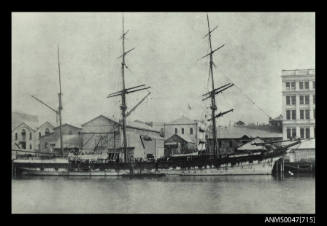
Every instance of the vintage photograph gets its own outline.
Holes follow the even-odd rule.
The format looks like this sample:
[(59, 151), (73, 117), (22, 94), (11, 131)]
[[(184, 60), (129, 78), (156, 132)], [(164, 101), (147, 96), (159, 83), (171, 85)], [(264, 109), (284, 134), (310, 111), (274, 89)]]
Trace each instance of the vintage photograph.
[(12, 69), (11, 80), (12, 86), (11, 151), (12, 173), (11, 188), (12, 214), (316, 214), (315, 145), (315, 12), (309, 12), (12, 12)]

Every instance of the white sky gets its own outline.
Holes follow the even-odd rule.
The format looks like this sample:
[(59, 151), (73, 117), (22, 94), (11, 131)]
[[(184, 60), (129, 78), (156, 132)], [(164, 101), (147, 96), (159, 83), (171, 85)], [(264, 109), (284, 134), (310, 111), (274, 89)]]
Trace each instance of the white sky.
[[(63, 97), (63, 121), (79, 125), (101, 114), (116, 118), (120, 117), (120, 97), (106, 99), (107, 94), (121, 89), (121, 59), (116, 58), (121, 55), (121, 13), (12, 13), (12, 110), (38, 115), (41, 122), (47, 120), (55, 123), (55, 114), (29, 96), (35, 95), (53, 107), (58, 107), (58, 88), (57, 45), (60, 44), (60, 51)], [(126, 49), (137, 48), (127, 56), (127, 63), (131, 71), (126, 70), (126, 82), (128, 87), (145, 83), (152, 87), (150, 97), (130, 115), (130, 120), (138, 119), (148, 121), (170, 121), (183, 115), (195, 119), (204, 118), (206, 107), (210, 104), (209, 100), (202, 102), (200, 95), (208, 91), (208, 59), (197, 60), (208, 52), (208, 41), (202, 37), (207, 33), (206, 13), (125, 13), (125, 30), (129, 29), (126, 42)], [(218, 28), (213, 34), (213, 48), (226, 44), (215, 54), (214, 61), (217, 67), (214, 72), (215, 86), (221, 86), (228, 82), (227, 78), (232, 80), (266, 112), (273, 118), (281, 114), (281, 69), (315, 68), (315, 13), (209, 13), (211, 28), (218, 24)], [(226, 124), (240, 120), (247, 122), (268, 122), (268, 117), (257, 108), (234, 86), (217, 97), (218, 112), (235, 108), (233, 112), (219, 119), (218, 124)], [(147, 93), (128, 94), (127, 103), (130, 108)], [(187, 110), (188, 103), (193, 110)]]

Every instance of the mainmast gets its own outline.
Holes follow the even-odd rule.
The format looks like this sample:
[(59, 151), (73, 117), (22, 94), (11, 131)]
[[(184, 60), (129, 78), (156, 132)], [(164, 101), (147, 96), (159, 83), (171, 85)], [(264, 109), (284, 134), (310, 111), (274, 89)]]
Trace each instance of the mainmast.
[(208, 33), (203, 38), (208, 37), (209, 46), (210, 48), (210, 52), (206, 55), (201, 58), (201, 59), (206, 57), (209, 56), (209, 76), (211, 77), (212, 89), (211, 91), (203, 95), (203, 96), (207, 96), (202, 100), (207, 100), (210, 96), (211, 100), (211, 117), (212, 118), (207, 121), (211, 120), (212, 122), (212, 130), (213, 148), (213, 152), (214, 158), (217, 158), (217, 153), (219, 157), (220, 155), (217, 145), (217, 139), (216, 122), (216, 118), (221, 116), (231, 111), (233, 111), (233, 109), (230, 110), (225, 112), (222, 112), (217, 115), (216, 116), (217, 107), (216, 102), (215, 95), (234, 85), (230, 83), (216, 89), (215, 88), (214, 83), (213, 70), (213, 66), (215, 66), (213, 60), (213, 54), (218, 50), (224, 46), (224, 44), (214, 50), (212, 49), (211, 34), (215, 29), (216, 31), (217, 25), (214, 29), (210, 30), (210, 24), (208, 15), (207, 13), (207, 17)]
[(125, 51), (125, 37), (128, 32), (128, 29), (125, 33), (124, 26), (124, 16), (122, 16), (122, 37), (121, 35), (122, 43), (122, 55), (119, 57), (122, 57), (121, 67), (122, 83), (122, 90), (112, 93), (107, 96), (109, 98), (117, 96), (121, 96), (122, 100), (121, 108), (122, 116), (122, 120), (123, 140), (124, 162), (128, 162), (127, 155), (127, 147), (126, 126), (126, 120), (127, 116), (129, 116), (132, 111), (134, 111), (137, 106), (144, 101), (144, 100), (149, 94), (145, 97), (135, 106), (128, 112), (126, 113), (127, 108), (126, 99), (126, 94), (127, 94), (147, 89), (151, 88), (149, 87), (145, 87), (145, 84), (139, 85), (134, 87), (126, 88), (125, 83), (125, 68), (128, 68), (125, 61), (125, 56), (130, 52), (136, 48), (133, 48), (127, 51)]
[(61, 154), (63, 157), (63, 145), (62, 128), (62, 115), (61, 113), (63, 108), (62, 107), (62, 96), (61, 81), (60, 64), (59, 47), (58, 45), (58, 66), (59, 82), (59, 91), (58, 95), (59, 101), (58, 111), (59, 121), (59, 125), (60, 141), (60, 148)]

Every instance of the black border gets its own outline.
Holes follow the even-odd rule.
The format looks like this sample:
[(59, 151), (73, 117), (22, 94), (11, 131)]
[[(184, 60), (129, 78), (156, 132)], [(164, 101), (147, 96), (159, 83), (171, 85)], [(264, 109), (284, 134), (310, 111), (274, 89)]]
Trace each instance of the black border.
[[(202, 218), (200, 224), (245, 223), (255, 223), (264, 224), (265, 217), (270, 216), (316, 216), (316, 223), (320, 223), (323, 219), (320, 206), (322, 202), (319, 190), (323, 179), (323, 168), (320, 167), (324, 160), (323, 155), (324, 149), (319, 141), (323, 138), (323, 125), (322, 123), (324, 118), (322, 113), (323, 99), (322, 89), (324, 84), (327, 84), (323, 81), (324, 75), (320, 68), (318, 55), (323, 51), (316, 47), (316, 81), (316, 91), (318, 94), (316, 99), (317, 103), (316, 120), (319, 123), (316, 123), (316, 173), (316, 214), (237, 214), (178, 214), (174, 215), (158, 214), (152, 214), (148, 215), (140, 214), (129, 214), (126, 216), (131, 217), (140, 223), (152, 223), (150, 224), (166, 223), (170, 224), (177, 220), (183, 220), (183, 224), (192, 223), (198, 223), (194, 219)], [(9, 151), (11, 148), (11, 129), (11, 120), (6, 120), (8, 127), (8, 132), (2, 131), (6, 133), (6, 142), (7, 148), (3, 148), (2, 152), (6, 152), (3, 158), (7, 159), (6, 164), (1, 165), (6, 169), (1, 172), (8, 172), (1, 176), (8, 175), (8, 192), (6, 196), (8, 200), (7, 216), (15, 220), (24, 220), (21, 218), (37, 217), (32, 220), (44, 224), (51, 219), (51, 223), (63, 223), (61, 219), (56, 216), (61, 214), (11, 214), (11, 155)], [(9, 79), (4, 82), (6, 84), (2, 90), (7, 94), (10, 92), (10, 95), (2, 95), (8, 97), (6, 100), (8, 104), (5, 108), (9, 117), (5, 119), (11, 119), (11, 12), (26, 11), (40, 11), (33, 9), (25, 10), (31, 7), (27, 1), (25, 4), (10, 8), (6, 14), (6, 30), (8, 35), (6, 40), (9, 45), (5, 45), (8, 49), (8, 57), (6, 61), (8, 72), (3, 74), (2, 79)], [(319, 39), (320, 32), (317, 28), (321, 20), (321, 12), (318, 12), (314, 7), (306, 6), (301, 8), (297, 5), (297, 11), (294, 11), (294, 6), (291, 10), (269, 9), (262, 9), (258, 11), (250, 11), (253, 12), (316, 12), (316, 46), (320, 44)], [(127, 223), (125, 214), (96, 214), (96, 221), (105, 219), (104, 224), (111, 224), (117, 221), (117, 223), (122, 222)], [(97, 10), (87, 6), (88, 10), (82, 10), (77, 5), (78, 10), (68, 6), (65, 11), (104, 12), (103, 8)], [(116, 11), (132, 11), (137, 12), (156, 11), (149, 5), (140, 10), (131, 10), (128, 6)], [(78, 216), (74, 219), (83, 222), (86, 218), (94, 214), (64, 214), (65, 217)], [(226, 10), (223, 12), (241, 12), (240, 6), (234, 5), (233, 10)], [(197, 7), (196, 11), (222, 11), (220, 10), (210, 10)], [(61, 10), (55, 10), (45, 7), (41, 11), (63, 11)], [(161, 11), (168, 11), (166, 10), (158, 10)], [(112, 220), (107, 221), (108, 218)], [(113, 12), (112, 10), (107, 12)], [(173, 11), (178, 12), (178, 10)]]

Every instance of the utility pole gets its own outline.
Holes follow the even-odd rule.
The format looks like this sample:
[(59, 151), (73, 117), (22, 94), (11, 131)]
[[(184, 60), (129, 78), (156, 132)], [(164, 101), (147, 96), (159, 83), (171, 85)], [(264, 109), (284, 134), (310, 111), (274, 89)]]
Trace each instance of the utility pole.
[(61, 113), (63, 108), (62, 107), (62, 98), (61, 81), (60, 64), (59, 47), (58, 45), (58, 64), (59, 80), (59, 92), (58, 96), (59, 100), (58, 112), (59, 118), (59, 125), (60, 141), (60, 146), (61, 156), (63, 156), (63, 145), (62, 128), (62, 115)]
[(206, 57), (209, 56), (209, 75), (211, 79), (212, 86), (212, 90), (209, 92), (203, 95), (204, 96), (208, 96), (203, 99), (204, 100), (211, 98), (211, 114), (212, 128), (213, 150), (213, 154), (215, 159), (217, 158), (217, 154), (219, 157), (220, 155), (217, 145), (217, 139), (216, 122), (216, 118), (221, 116), (233, 110), (229, 110), (228, 112), (219, 113), (217, 116), (216, 114), (217, 108), (215, 96), (216, 94), (220, 93), (228, 88), (229, 88), (234, 85), (230, 83), (216, 89), (215, 88), (214, 84), (213, 69), (214, 64), (213, 59), (213, 54), (218, 50), (224, 46), (223, 44), (219, 47), (213, 50), (212, 45), (211, 38), (211, 34), (215, 29), (216, 31), (217, 25), (214, 29), (210, 30), (210, 24), (208, 15), (207, 13), (207, 17), (208, 33), (202, 38), (204, 38), (208, 37), (210, 52), (201, 58), (201, 59)]
[[(133, 48), (127, 51), (125, 51), (125, 37), (128, 32), (128, 29), (125, 33), (124, 26), (124, 16), (122, 16), (122, 37), (121, 35), (122, 43), (122, 55), (119, 57), (122, 57), (121, 69), (122, 79), (122, 90), (112, 93), (107, 96), (107, 98), (109, 98), (117, 96), (121, 96), (122, 100), (122, 103), (120, 107), (122, 112), (122, 119), (123, 139), (123, 140), (124, 162), (128, 162), (127, 155), (127, 146), (126, 125), (126, 118), (139, 104), (136, 106), (126, 115), (127, 106), (126, 101), (126, 94), (127, 94), (147, 89), (151, 88), (149, 87), (145, 87), (145, 85), (144, 84), (129, 88), (126, 88), (125, 83), (125, 68), (128, 68), (125, 61), (125, 56), (133, 50), (135, 49)], [(142, 103), (145, 98), (141, 100)]]

